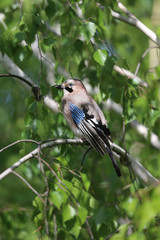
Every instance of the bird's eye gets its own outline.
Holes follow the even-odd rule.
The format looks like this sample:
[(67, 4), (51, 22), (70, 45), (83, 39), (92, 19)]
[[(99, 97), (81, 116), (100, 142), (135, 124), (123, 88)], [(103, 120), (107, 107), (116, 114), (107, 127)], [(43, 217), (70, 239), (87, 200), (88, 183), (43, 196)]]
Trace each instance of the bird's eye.
[(71, 87), (72, 89), (73, 85), (72, 83), (71, 83), (69, 83), (69, 87)]

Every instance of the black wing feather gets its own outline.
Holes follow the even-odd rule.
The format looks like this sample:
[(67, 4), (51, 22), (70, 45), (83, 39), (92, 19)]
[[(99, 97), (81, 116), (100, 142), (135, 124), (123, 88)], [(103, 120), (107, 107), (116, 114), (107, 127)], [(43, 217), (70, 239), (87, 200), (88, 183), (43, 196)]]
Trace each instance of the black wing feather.
[(118, 176), (121, 176), (121, 173), (118, 165), (112, 151), (110, 147), (109, 141), (110, 137), (108, 136), (110, 133), (109, 129), (108, 129), (99, 122), (99, 123), (95, 120), (93, 115), (89, 116), (85, 108), (84, 111), (79, 108), (74, 104), (73, 103), (69, 103), (70, 110), (74, 121), (77, 126), (82, 133), (85, 139), (89, 142), (91, 146), (97, 150), (102, 156), (108, 153), (112, 161), (114, 167)]

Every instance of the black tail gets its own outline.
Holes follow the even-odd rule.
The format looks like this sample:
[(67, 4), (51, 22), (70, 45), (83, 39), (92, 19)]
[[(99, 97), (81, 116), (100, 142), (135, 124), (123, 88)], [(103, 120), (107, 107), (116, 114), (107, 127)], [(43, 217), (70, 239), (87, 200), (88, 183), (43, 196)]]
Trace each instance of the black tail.
[(121, 174), (119, 167), (115, 158), (114, 157), (113, 153), (109, 148), (108, 153), (112, 161), (114, 167), (118, 176), (119, 176), (120, 178)]

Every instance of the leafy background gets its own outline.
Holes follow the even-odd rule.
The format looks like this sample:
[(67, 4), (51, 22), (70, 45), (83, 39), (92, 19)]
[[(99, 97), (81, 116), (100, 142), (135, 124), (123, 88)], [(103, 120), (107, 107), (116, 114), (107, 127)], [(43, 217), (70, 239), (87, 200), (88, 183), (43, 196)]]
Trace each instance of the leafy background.
[[(112, 139), (139, 160), (145, 168), (158, 178), (160, 170), (160, 152), (151, 146), (149, 136), (146, 140), (130, 126), (130, 122), (136, 119), (160, 137), (160, 113), (159, 109), (160, 101), (160, 70), (157, 54), (151, 68), (150, 57), (152, 51), (143, 59), (138, 75), (150, 85), (147, 89), (142, 87), (132, 80), (128, 80), (126, 76), (122, 76), (113, 70), (114, 63), (133, 72), (134, 72), (142, 55), (150, 45), (149, 39), (138, 29), (114, 19), (111, 15), (110, 9), (119, 11), (116, 1), (107, 0), (100, 3), (93, 1), (79, 1), (78, 6), (75, 1), (37, 0), (28, 1), (0, 0), (0, 50), (3, 54), (7, 54), (41, 89), (44, 96), (49, 92), (53, 98), (60, 103), (61, 95), (52, 86), (63, 81), (68, 77), (74, 77), (84, 80), (93, 97), (102, 108), (107, 119), (112, 133)], [(79, 172), (81, 161), (87, 148), (80, 146), (61, 145), (43, 152), (43, 158), (50, 164), (57, 177), (44, 165), (45, 176), (41, 170), (38, 160), (34, 158), (19, 167), (17, 171), (40, 193), (44, 193), (46, 189), (46, 176), (48, 177), (47, 186), (49, 190), (46, 210), (40, 199), (18, 178), (14, 175), (7, 176), (0, 184), (0, 239), (101, 239), (124, 239), (159, 239), (160, 187), (145, 187), (139, 181), (135, 181), (136, 189), (135, 189), (128, 169), (121, 164), (122, 178), (117, 178), (109, 158), (102, 158), (93, 150), (89, 152), (85, 160), (83, 172)], [(37, 103), (32, 95), (12, 78), (0, 78), (0, 124), (1, 134), (0, 149), (19, 139), (33, 139), (38, 141), (50, 138), (74, 138), (61, 113), (55, 114), (45, 107), (42, 101)], [(126, 7), (145, 24), (159, 34), (159, 21), (153, 18), (153, 9), (158, 8), (158, 1), (147, 0), (133, 1), (122, 1)], [(20, 158), (35, 148), (35, 143), (20, 143), (1, 152), (1, 172), (10, 166)], [(123, 116), (108, 110), (102, 104), (109, 98), (123, 107)], [(125, 146), (123, 140), (123, 121), (125, 121)], [(4, 68), (0, 66), (1, 74), (6, 73)], [(48, 223), (48, 233), (46, 229), (46, 218)], [(109, 235), (115, 233), (118, 228), (118, 234)], [(92, 233), (90, 235), (88, 224)]]

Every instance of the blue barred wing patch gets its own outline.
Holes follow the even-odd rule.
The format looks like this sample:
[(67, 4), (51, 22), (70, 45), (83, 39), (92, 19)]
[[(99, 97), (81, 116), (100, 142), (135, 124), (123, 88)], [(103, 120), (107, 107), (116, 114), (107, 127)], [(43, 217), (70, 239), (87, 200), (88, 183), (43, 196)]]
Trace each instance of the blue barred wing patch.
[(68, 103), (69, 105), (73, 120), (79, 125), (81, 122), (85, 117), (85, 115), (83, 111), (74, 104), (70, 102)]

